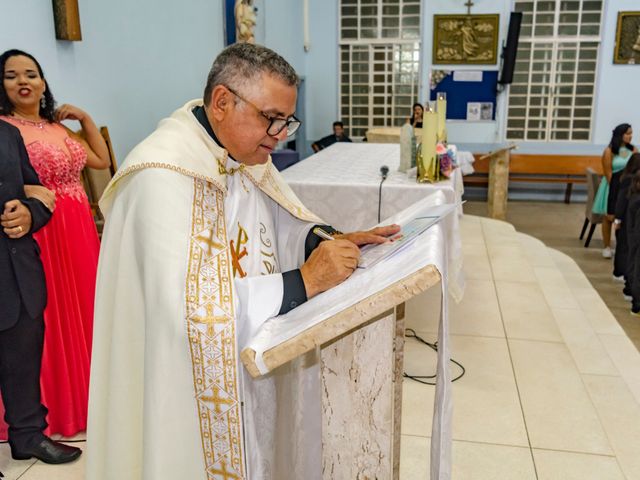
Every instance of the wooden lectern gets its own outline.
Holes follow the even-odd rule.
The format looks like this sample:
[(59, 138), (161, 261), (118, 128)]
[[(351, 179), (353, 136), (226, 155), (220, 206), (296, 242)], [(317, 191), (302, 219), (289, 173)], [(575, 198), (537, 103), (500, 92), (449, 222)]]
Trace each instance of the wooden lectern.
[(509, 176), (510, 151), (517, 148), (516, 144), (489, 153), (479, 158), (482, 160), (489, 158), (490, 162), (488, 181), (488, 214), (490, 218), (502, 220), (506, 220)]
[[(262, 355), (263, 362), (270, 371), (316, 348), (321, 347), (320, 380), (322, 384), (322, 458), (323, 478), (327, 480), (348, 479), (398, 479), (399, 475), (404, 336), (403, 302), (439, 283), (442, 277), (434, 265), (428, 265), (266, 351)], [(248, 348), (241, 352), (242, 361), (253, 378), (261, 376), (256, 362), (256, 352)]]

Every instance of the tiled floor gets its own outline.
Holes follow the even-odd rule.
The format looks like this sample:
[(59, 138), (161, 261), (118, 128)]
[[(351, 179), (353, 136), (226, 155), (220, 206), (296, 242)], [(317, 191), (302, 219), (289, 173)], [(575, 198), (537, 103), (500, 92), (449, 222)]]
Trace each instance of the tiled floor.
[[(601, 309), (606, 303), (606, 311), (613, 314), (634, 344), (640, 350), (640, 320), (629, 314), (630, 304), (621, 296), (621, 284), (612, 281), (612, 270), (611, 261), (601, 257), (602, 235), (600, 225), (596, 230), (589, 248), (584, 248), (584, 241), (580, 241), (578, 237), (584, 220), (584, 203), (565, 204), (563, 203), (510, 201), (507, 210), (507, 222), (511, 223), (517, 231), (530, 235), (544, 242), (547, 246), (563, 252), (578, 264), (571, 267), (580, 270), (579, 275), (587, 287), (594, 286), (604, 303), (599, 299), (595, 311), (586, 313), (592, 317), (598, 316)], [(465, 214), (487, 216), (487, 203), (479, 201), (468, 201), (464, 207)]]
[[(615, 318), (575, 262), (563, 253), (550, 249), (534, 238), (518, 233), (508, 224), (466, 215), (461, 224), (467, 286), (464, 301), (451, 307), (450, 318), (453, 357), (465, 366), (467, 374), (454, 384), (453, 455), (453, 478), (457, 480), (525, 480), (529, 479), (592, 480), (640, 479), (640, 356)], [(401, 479), (408, 480), (428, 478), (433, 388), (407, 380), (404, 385)], [(0, 446), (0, 468), (8, 480), (83, 480), (84, 457), (71, 465), (49, 466), (39, 462), (11, 460), (7, 444)], [(434, 370), (435, 353), (408, 339), (405, 371), (415, 374), (428, 374)], [(433, 340), (436, 329), (437, 314), (435, 307), (427, 322), (413, 325), (424, 338)], [(424, 299), (419, 304), (407, 304), (407, 317), (411, 319), (423, 314)], [(439, 301), (437, 287), (429, 291), (428, 304), (436, 306)], [(458, 367), (452, 365), (453, 376), (459, 373)]]
[[(565, 254), (547, 247), (537, 239), (517, 232), (508, 224), (466, 214), (461, 224), (467, 289), (462, 303), (451, 306), (450, 319), (453, 358), (464, 365), (467, 374), (454, 384), (453, 451), (453, 478), (457, 480), (496, 479), (579, 480), (640, 479), (640, 355), (575, 262)], [(401, 479), (428, 478), (433, 387), (404, 380), (401, 470)], [(438, 305), (437, 289), (431, 289), (429, 298), (406, 305), (409, 325), (430, 342), (435, 339)], [(405, 371), (412, 374), (426, 374), (435, 370), (435, 354), (413, 340), (407, 339)], [(426, 322), (422, 319), (428, 304), (433, 304)], [(460, 368), (452, 366), (452, 374), (456, 375)]]

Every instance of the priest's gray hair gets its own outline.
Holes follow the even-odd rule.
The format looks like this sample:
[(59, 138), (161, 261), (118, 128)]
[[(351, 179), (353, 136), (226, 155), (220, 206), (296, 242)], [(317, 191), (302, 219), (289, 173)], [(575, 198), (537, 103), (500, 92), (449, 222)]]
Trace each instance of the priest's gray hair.
[(264, 73), (270, 74), (280, 79), (289, 86), (298, 86), (299, 78), (294, 69), (284, 58), (274, 51), (264, 46), (247, 43), (236, 43), (224, 49), (215, 60), (208, 76), (203, 98), (205, 105), (209, 105), (213, 89), (218, 85), (223, 85), (234, 89), (253, 83), (256, 78)]

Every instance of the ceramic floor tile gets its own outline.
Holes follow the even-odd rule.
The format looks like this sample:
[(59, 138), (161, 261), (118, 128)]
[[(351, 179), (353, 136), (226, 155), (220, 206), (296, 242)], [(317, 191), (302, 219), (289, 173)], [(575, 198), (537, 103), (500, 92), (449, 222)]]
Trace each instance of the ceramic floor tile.
[(460, 236), (464, 245), (477, 244), (484, 245), (484, 237), (482, 228), (480, 222), (465, 222), (466, 215), (460, 224)]
[(563, 344), (520, 340), (509, 340), (509, 344), (528, 432), (531, 444), (535, 448), (560, 450), (607, 455), (611, 455), (612, 451), (597, 414), (567, 347)]
[(481, 225), (486, 238), (488, 236), (496, 237), (500, 238), (511, 237), (516, 231), (512, 224), (502, 221), (493, 219), (485, 218), (481, 218)]
[(546, 299), (550, 307), (561, 308), (580, 308), (570, 289), (567, 285), (566, 281), (561, 272), (555, 267), (534, 267), (535, 273), (541, 286)]
[[(466, 374), (459, 380), (453, 383), (453, 400), (454, 404), (453, 425), (453, 439), (521, 446), (528, 445), (525, 429), (515, 383), (505, 340), (499, 338), (460, 336), (453, 335), (451, 339), (452, 357), (466, 367)], [(402, 428), (404, 434), (430, 436), (433, 406), (433, 387), (427, 386), (405, 379), (403, 386), (404, 390)], [(435, 354), (413, 341), (407, 341), (406, 348), (405, 371), (409, 373), (432, 374), (435, 370)], [(454, 364), (451, 368), (452, 376), (457, 376), (460, 370)]]
[(482, 217), (477, 215), (468, 214), (465, 212), (464, 216), (461, 218), (460, 223), (461, 224), (473, 223), (474, 224), (481, 224)]
[(508, 338), (533, 340), (555, 342), (561, 342), (562, 338), (554, 318), (550, 309), (535, 312), (507, 310), (502, 315), (505, 328)]
[(626, 480), (615, 457), (566, 452), (534, 449), (533, 451), (536, 468), (539, 480)]
[[(460, 441), (454, 440), (452, 446), (452, 478), (456, 480), (492, 480), (499, 479), (532, 480), (536, 479), (531, 453), (528, 448), (480, 443)], [(429, 459), (430, 438), (403, 435), (401, 442), (400, 480), (429, 479), (430, 457)]]
[(550, 311), (541, 288), (537, 283), (531, 284), (519, 282), (501, 281), (496, 281), (495, 284), (501, 311), (503, 314), (508, 313), (530, 312), (535, 313), (545, 313)]
[(536, 478), (533, 462), (529, 448), (469, 442), (453, 441), (453, 460), (452, 479), (489, 480), (502, 479), (535, 480)]
[(572, 293), (595, 332), (599, 334), (604, 334), (625, 336), (625, 332), (620, 326), (616, 319), (596, 291), (591, 287), (587, 288), (572, 288)]
[(452, 334), (481, 336), (504, 337), (504, 331), (494, 285), (492, 281), (486, 280), (467, 280), (464, 298), (460, 303), (451, 302), (449, 309), (450, 330)]
[[(585, 276), (583, 272), (578, 269), (578, 271), (569, 270), (565, 271), (561, 271), (567, 283), (573, 292), (577, 288), (581, 288), (592, 289), (593, 287), (589, 279)], [(574, 297), (577, 301), (577, 299), (574, 292)]]
[(640, 353), (626, 336), (610, 335), (599, 335), (600, 339), (614, 364), (638, 403), (640, 403)]
[(465, 279), (470, 280), (492, 280), (493, 276), (488, 256), (484, 253), (464, 253), (463, 268)]
[(430, 438), (406, 435), (402, 434), (401, 439), (400, 472), (400, 480), (406, 480), (427, 479), (430, 475), (429, 471), (430, 465)]
[(8, 444), (4, 443), (0, 445), (0, 470), (4, 475), (3, 480), (16, 480), (37, 461), (33, 459), (29, 460), (13, 460), (11, 457), (10, 448)]
[[(531, 454), (528, 448), (479, 443), (459, 441), (453, 441), (452, 448), (452, 478), (459, 480), (471, 479), (478, 480), (510, 479), (525, 480), (535, 480), (536, 478)], [(430, 446), (430, 439), (403, 435), (401, 445), (400, 480), (411, 480), (429, 478), (430, 459), (428, 454)]]
[(535, 238), (518, 232), (517, 237), (521, 244), (522, 245), (524, 254), (531, 266), (542, 266), (555, 267), (554, 261), (550, 255), (546, 246), (542, 242)]
[(488, 251), (484, 241), (474, 243), (462, 242), (462, 250), (463, 254), (482, 254), (488, 257)]
[(640, 479), (640, 458), (638, 454), (640, 450), (640, 405), (631, 393), (622, 379), (618, 377), (592, 376), (584, 376), (585, 384), (595, 405), (601, 420), (617, 458), (620, 466), (628, 479)]
[(597, 335), (593, 330), (583, 311), (579, 309), (554, 309), (552, 311), (565, 343), (569, 349), (578, 369), (581, 374), (620, 375)]
[(537, 280), (533, 269), (525, 258), (520, 256), (499, 256), (491, 257), (490, 255), (490, 260), (494, 279), (497, 281), (509, 281), (535, 283)]

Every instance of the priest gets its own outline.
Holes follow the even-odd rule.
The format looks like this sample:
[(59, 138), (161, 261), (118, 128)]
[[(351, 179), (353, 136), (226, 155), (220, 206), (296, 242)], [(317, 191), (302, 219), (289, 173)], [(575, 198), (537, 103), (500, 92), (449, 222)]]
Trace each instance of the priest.
[[(296, 413), (279, 407), (281, 399), (310, 386), (293, 372), (252, 380), (239, 362), (239, 352), (266, 319), (288, 311), (348, 278), (357, 266), (360, 244), (383, 242), (400, 227), (392, 226), (345, 235), (333, 230), (302, 205), (271, 164), (270, 155), (277, 143), (295, 132), (301, 123), (295, 116), (297, 73), (280, 55), (266, 48), (246, 43), (229, 46), (215, 59), (201, 100), (191, 101), (160, 123), (157, 129), (131, 152), (106, 190), (100, 204), (106, 218), (98, 273), (90, 395), (86, 479), (91, 480), (166, 480), (186, 477), (191, 480), (236, 479), (321, 478), (319, 434), (304, 426), (304, 418), (315, 418), (318, 410), (306, 416), (304, 401)], [(311, 231), (321, 225), (336, 240), (324, 241)], [(298, 433), (306, 438), (303, 443), (292, 441)], [(296, 431), (286, 436), (284, 424)]]

